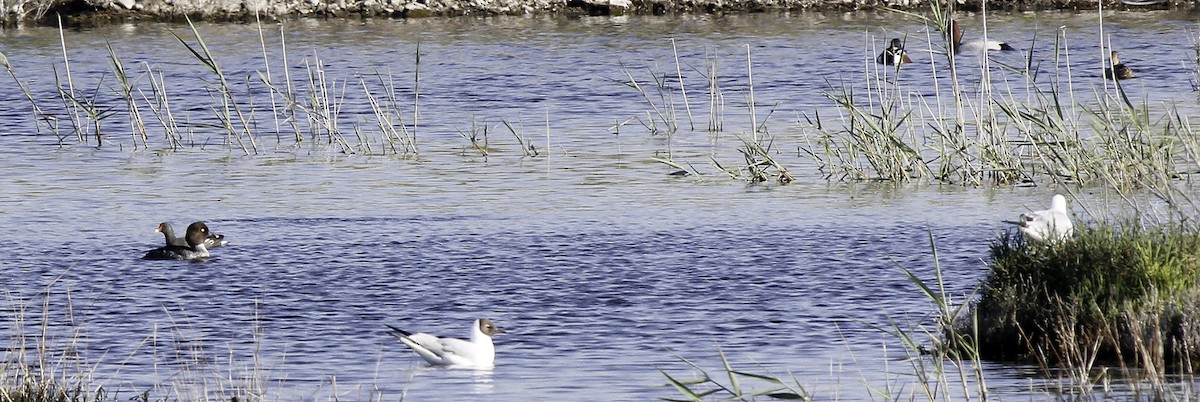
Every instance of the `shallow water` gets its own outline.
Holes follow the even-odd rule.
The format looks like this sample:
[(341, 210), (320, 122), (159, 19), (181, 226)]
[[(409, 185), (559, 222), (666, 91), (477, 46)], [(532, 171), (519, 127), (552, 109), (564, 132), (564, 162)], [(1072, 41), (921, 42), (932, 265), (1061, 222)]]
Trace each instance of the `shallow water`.
[[(40, 322), (42, 300), (50, 300), (51, 344), (64, 345), (79, 331), (79, 350), (112, 392), (139, 393), (154, 384), (187, 383), (189, 378), (240, 377), (258, 366), (267, 394), (278, 400), (366, 399), (375, 392), (390, 400), (640, 400), (676, 396), (657, 369), (688, 376), (676, 354), (716, 371), (718, 346), (737, 368), (792, 376), (820, 398), (867, 399), (870, 387), (912, 382), (902, 346), (876, 327), (929, 323), (932, 307), (896, 265), (933, 278), (932, 234), (950, 293), (964, 299), (984, 275), (987, 244), (1006, 229), (999, 221), (1047, 203), (1055, 188), (980, 188), (828, 182), (802, 154), (801, 114), (833, 108), (822, 93), (837, 81), (862, 82), (866, 48), (901, 32), (925, 36), (916, 24), (886, 25), (885, 14), (756, 14), (730, 17), (506, 18), (287, 22), (283, 24), (292, 74), (320, 58), (331, 79), (347, 83), (343, 130), (369, 132), (372, 119), (358, 80), (391, 74), (402, 99), (412, 99), (416, 48), (420, 41), (420, 156), (338, 153), (335, 146), (275, 141), (273, 121), (256, 121), (262, 150), (247, 157), (214, 128), (191, 127), (187, 147), (172, 151), (157, 131), (146, 149), (135, 148), (127, 121), (116, 116), (105, 122), (106, 144), (58, 146), (58, 136), (35, 130), (26, 101), (10, 80), (1, 82), (0, 228), (9, 234), (2, 263), (6, 322), (22, 314), (31, 329)], [(188, 33), (185, 25), (140, 24), (66, 32), (76, 86), (112, 88), (105, 41), (112, 44), (127, 67), (149, 65), (163, 73), (188, 121), (213, 122), (211, 79), (169, 32)], [(1128, 62), (1143, 62), (1146, 77), (1124, 85), (1132, 95), (1194, 108), (1186, 46), (1192, 24), (1174, 13), (1108, 14), (1106, 28)], [(701, 94), (705, 55), (718, 58), (726, 94), (726, 133), (653, 136), (635, 121), (651, 108), (640, 94), (624, 85), (626, 68), (640, 80), (676, 70), (670, 37)], [(787, 185), (750, 185), (718, 175), (680, 177), (650, 158), (670, 151), (712, 173), (708, 155), (734, 165), (739, 127), (746, 127), (745, 53), (752, 51), (755, 103), (776, 109), (767, 122), (798, 182)], [(464, 337), (472, 318), (492, 317), (512, 333), (497, 337), (497, 367), (490, 371), (432, 369), (384, 332), (384, 325)], [(1094, 14), (993, 14), (988, 26), (1041, 51), (1061, 23), (1072, 41), (1072, 63), (1096, 65)], [(51, 66), (63, 67), (56, 31), (32, 28), (0, 32), (0, 43), (18, 75), (49, 108), (54, 103)], [(152, 229), (162, 220), (181, 227), (200, 218), (232, 241), (204, 263), (142, 261), (140, 255), (163, 241)], [(199, 26), (229, 76), (240, 82), (262, 68), (262, 52), (252, 25)], [(993, 397), (1021, 399), (1043, 396), (1028, 368), (986, 365)], [(488, 126), (493, 153), (484, 158), (460, 136), (473, 122)], [(541, 149), (537, 156), (525, 156), (500, 120), (509, 121)], [(1080, 78), (1080, 98), (1087, 98), (1102, 81)], [(1103, 194), (1082, 192), (1080, 200), (1094, 206), (1108, 203)], [(903, 78), (919, 89), (927, 77), (914, 73)], [(245, 383), (207, 384), (209, 393)], [(282, 59), (282, 48), (268, 44), (269, 57)], [(107, 89), (99, 92), (111, 105), (121, 101)], [(278, 26), (271, 25), (267, 42), (278, 43)]]

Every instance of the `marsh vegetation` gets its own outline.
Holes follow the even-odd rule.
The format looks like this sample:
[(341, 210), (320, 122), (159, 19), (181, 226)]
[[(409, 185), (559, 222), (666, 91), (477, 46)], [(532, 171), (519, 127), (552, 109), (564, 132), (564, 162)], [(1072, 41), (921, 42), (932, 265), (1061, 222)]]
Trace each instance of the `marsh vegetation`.
[[(1196, 213), (1190, 176), (1200, 171), (1199, 147), (1185, 108), (1129, 97), (1121, 83), (1101, 80), (1091, 94), (1074, 87), (1091, 75), (1071, 69), (1072, 37), (1064, 30), (1053, 31), (1052, 54), (1026, 51), (1000, 61), (948, 53), (948, 37), (940, 30), (954, 14), (941, 9), (928, 16), (905, 15), (924, 28), (926, 50), (912, 65), (875, 66), (876, 38), (864, 40), (864, 62), (853, 80), (824, 83), (824, 112), (793, 111), (761, 86), (762, 67), (757, 49), (749, 43), (731, 57), (670, 42), (671, 63), (653, 67), (615, 66), (606, 82), (623, 104), (636, 104), (641, 113), (613, 115), (612, 138), (643, 137), (658, 145), (654, 152), (635, 151), (631, 158), (657, 165), (662, 173), (700, 182), (745, 182), (766, 186), (803, 181), (917, 183), (971, 187), (1052, 186), (1067, 189), (1109, 188), (1137, 209), (1144, 194), (1165, 204), (1163, 219), (1115, 226), (1091, 225), (1066, 246), (1047, 250), (1006, 236), (992, 248), (991, 275), (981, 286), (978, 304), (952, 299), (941, 282), (903, 270), (934, 311), (926, 326), (883, 328), (903, 344), (914, 386), (889, 384), (870, 391), (888, 398), (936, 399), (951, 392), (985, 398), (989, 392), (978, 362), (991, 358), (1031, 360), (1050, 377), (1061, 376), (1064, 392), (1090, 392), (1097, 381), (1128, 377), (1133, 385), (1145, 378), (1169, 396), (1175, 384), (1169, 376), (1189, 372), (1190, 320), (1178, 313), (1194, 309), (1195, 248), (1187, 220)], [(172, 44), (188, 56), (174, 61), (200, 71), (193, 76), (168, 73), (152, 62), (128, 63), (121, 48), (107, 47), (107, 74), (85, 78), (74, 75), (71, 43), (60, 33), (61, 62), (54, 63), (51, 88), (37, 86), (20, 59), (2, 63), (27, 106), (35, 135), (63, 147), (121, 148), (134, 153), (219, 153), (253, 157), (281, 153), (378, 157), (402, 163), (423, 164), (430, 154), (454, 154), (460, 164), (502, 156), (521, 161), (546, 161), (577, 152), (551, 140), (565, 134), (554, 124), (569, 118), (539, 109), (527, 123), (509, 118), (465, 118), (459, 122), (430, 122), (427, 116), (428, 76), (436, 72), (423, 45), (397, 56), (408, 66), (404, 71), (379, 70), (346, 78), (338, 64), (315, 51), (297, 63), (284, 39), (284, 23), (277, 44), (266, 41), (268, 28), (259, 24), (261, 67), (230, 66), (201, 25), (180, 25), (171, 31)], [(15, 336), (11, 369), (3, 372), (10, 389), (57, 400), (96, 400), (110, 397), (95, 385), (89, 364), (67, 359), (57, 370), (51, 360), (80, 338), (67, 333), (58, 344), (41, 345), (56, 338)], [(721, 355), (722, 366), (692, 382), (666, 369), (668, 380), (688, 397), (750, 397), (809, 398), (803, 384), (785, 375), (757, 372)], [(268, 379), (256, 363), (198, 374), (199, 395), (261, 399)], [(615, 139), (607, 144), (621, 157), (630, 157)], [(914, 35), (905, 42), (911, 46), (922, 41)], [(208, 354), (196, 361), (222, 361)], [(1097, 374), (1100, 366), (1120, 368)], [(1166, 223), (1183, 220), (1178, 230)]]

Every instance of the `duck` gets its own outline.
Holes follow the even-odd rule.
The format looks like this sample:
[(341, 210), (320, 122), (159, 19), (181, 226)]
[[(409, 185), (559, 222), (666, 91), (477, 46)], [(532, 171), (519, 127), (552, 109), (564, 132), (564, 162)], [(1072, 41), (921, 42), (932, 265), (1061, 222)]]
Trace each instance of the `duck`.
[(209, 229), (204, 222), (198, 221), (188, 226), (184, 238), (186, 245), (176, 245), (168, 244), (162, 247), (150, 251), (142, 258), (152, 260), (197, 260), (206, 258), (210, 256), (209, 252), (205, 245), (205, 243), (210, 233)]
[(1041, 244), (1055, 244), (1070, 239), (1073, 234), (1073, 225), (1067, 211), (1065, 196), (1056, 193), (1052, 198), (1050, 208), (1046, 210), (1034, 211), (1021, 214), (1016, 222), (1018, 229), (1028, 241)]
[[(184, 247), (189, 246), (184, 238), (176, 237), (171, 224), (167, 222), (163, 222), (158, 225), (155, 231), (163, 234), (167, 245), (181, 246)], [(220, 234), (210, 233), (206, 238), (204, 244), (206, 248), (210, 249), (227, 245), (228, 243), (224, 235)]]
[(889, 65), (898, 65), (912, 62), (911, 60), (904, 50), (903, 44), (900, 38), (893, 38), (890, 43), (890, 46), (883, 50), (876, 59), (878, 64)]
[(495, 350), (492, 340), (492, 335), (506, 333), (507, 331), (496, 326), (492, 320), (487, 318), (474, 319), (470, 332), (469, 340), (446, 337), (440, 337), (425, 333), (412, 333), (390, 325), (385, 325), (390, 329), (389, 334), (395, 337), (409, 347), (431, 365), (436, 366), (485, 368), (493, 368), (495, 357)]
[(959, 27), (957, 21), (952, 19), (949, 23), (949, 30), (952, 36), (952, 46), (954, 53), (970, 52), (971, 53), (983, 53), (987, 51), (1013, 51), (1017, 50), (1005, 42), (993, 40), (975, 40), (964, 42), (962, 40), (963, 34)]
[(1119, 56), (1117, 51), (1112, 51), (1110, 59), (1111, 67), (1105, 69), (1105, 78), (1110, 79), (1121, 80), (1130, 79), (1135, 77), (1133, 70), (1120, 61)]

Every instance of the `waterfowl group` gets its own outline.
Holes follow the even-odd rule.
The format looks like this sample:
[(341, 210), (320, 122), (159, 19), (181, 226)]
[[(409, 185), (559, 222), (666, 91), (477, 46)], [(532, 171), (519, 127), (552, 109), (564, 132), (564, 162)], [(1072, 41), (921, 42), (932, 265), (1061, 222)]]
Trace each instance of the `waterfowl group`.
[(156, 230), (164, 235), (165, 245), (150, 251), (142, 258), (152, 260), (198, 260), (210, 257), (209, 248), (218, 247), (228, 244), (223, 235), (213, 234), (205, 223), (200, 220), (189, 225), (186, 230), (183, 238), (176, 238), (170, 224), (165, 222), (159, 224)]
[(412, 333), (387, 324), (391, 331), (388, 333), (395, 337), (432, 365), (439, 366), (479, 368), (490, 368), (494, 365), (495, 349), (492, 340), (493, 335), (508, 332), (495, 325), (491, 319), (482, 318), (474, 320), (468, 340), (437, 336), (425, 333)]
[(912, 62), (910, 58), (905, 51), (902, 42), (900, 38), (893, 38), (890, 43), (890, 44), (876, 59), (877, 63), (885, 65), (898, 65)]
[[(964, 34), (957, 21), (951, 18), (945, 28), (945, 32), (949, 33), (950, 44), (948, 49), (955, 54), (975, 54), (980, 55), (992, 51), (1015, 51), (1014, 47), (1005, 42), (991, 39), (986, 40), (978, 39), (963, 41)], [(911, 59), (905, 51), (903, 41), (899, 38), (894, 38), (889, 41), (889, 46), (882, 51), (876, 58), (876, 63), (884, 65), (897, 65), (911, 63)], [(1119, 80), (1131, 79), (1135, 77), (1134, 71), (1120, 60), (1118, 52), (1112, 50), (1108, 68), (1105, 68), (1104, 75), (1106, 79)]]
[(1105, 78), (1110, 79), (1121, 80), (1133, 78), (1135, 77), (1133, 70), (1120, 61), (1119, 56), (1117, 51), (1112, 51), (1110, 59), (1110, 67), (1105, 69)]

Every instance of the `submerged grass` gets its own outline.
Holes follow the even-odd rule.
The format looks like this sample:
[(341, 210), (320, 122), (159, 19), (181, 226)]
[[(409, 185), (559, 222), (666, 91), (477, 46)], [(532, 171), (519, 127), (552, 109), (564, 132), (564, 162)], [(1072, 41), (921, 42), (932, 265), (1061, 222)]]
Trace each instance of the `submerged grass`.
[[(912, 328), (895, 323), (879, 330), (895, 338), (904, 349), (909, 367), (897, 377), (908, 379), (908, 383), (863, 384), (871, 395), (886, 400), (932, 401), (947, 400), (987, 400), (989, 393), (982, 366), (980, 350), (974, 340), (975, 328), (944, 325), (963, 315), (965, 307), (954, 302), (945, 285), (932, 232), (929, 237), (933, 263), (933, 279), (927, 281), (907, 268), (897, 265), (899, 270), (913, 283), (919, 293), (931, 303), (935, 310), (932, 321)], [(689, 401), (714, 400), (751, 400), (761, 397), (784, 400), (823, 400), (822, 396), (809, 394), (800, 382), (793, 378), (789, 381), (770, 373), (749, 373), (734, 369), (721, 352), (722, 371), (728, 378), (727, 382), (721, 383), (700, 366), (684, 358), (678, 358), (701, 375), (691, 379), (683, 379), (660, 370), (667, 379), (668, 385), (683, 394)], [(743, 377), (754, 379), (768, 387), (763, 390), (744, 390), (736, 380)], [(959, 347), (944, 347), (952, 343)]]
[[(77, 319), (71, 291), (59, 289), (62, 285), (55, 279), (39, 294), (26, 299), (9, 294), (5, 310), (9, 312), (9, 340), (0, 363), (0, 402), (61, 402), (174, 401), (250, 401), (283, 400), (279, 393), (284, 377), (268, 366), (261, 353), (261, 347), (266, 341), (256, 311), (252, 331), (253, 350), (219, 350), (203, 338), (205, 331), (191, 327), (185, 319), (175, 319), (176, 314), (163, 307), (171, 322), (167, 327), (157, 328), (136, 345), (127, 359), (137, 356), (149, 356), (154, 361), (153, 384), (130, 385), (128, 381), (116, 378), (125, 362), (113, 364), (110, 360), (121, 360), (120, 356), (109, 355), (111, 345), (91, 346), (82, 321)], [(365, 400), (373, 400), (383, 396), (373, 391)], [(87, 351), (103, 351), (99, 358)]]
[[(929, 62), (883, 67), (874, 64), (874, 47), (867, 45), (861, 82), (831, 83), (825, 95), (835, 113), (796, 111), (802, 118), (783, 136), (770, 132), (768, 122), (780, 106), (759, 101), (764, 92), (755, 88), (752, 46), (745, 46), (744, 76), (729, 77), (727, 72), (741, 70), (741, 54), (734, 69), (725, 68), (715, 52), (706, 51), (695, 67), (679, 53), (679, 43), (670, 42), (672, 65), (664, 71), (622, 65), (622, 78), (613, 81), (634, 90), (647, 111), (617, 118), (617, 128), (634, 121), (663, 146), (644, 158), (663, 163), (672, 173), (703, 178), (724, 177), (751, 182), (792, 182), (799, 163), (811, 164), (824, 179), (851, 181), (931, 182), (963, 185), (1066, 184), (1109, 187), (1124, 191), (1148, 191), (1180, 211), (1197, 210), (1183, 181), (1200, 171), (1200, 136), (1194, 133), (1188, 115), (1173, 105), (1139, 102), (1127, 96), (1118, 82), (1103, 81), (1091, 96), (1077, 98), (1076, 83), (1093, 71), (1071, 71), (1071, 39), (1064, 30), (1056, 30), (1049, 57), (1030, 51), (1015, 65), (955, 55), (943, 27), (956, 15), (951, 5), (920, 14), (908, 12), (902, 14), (925, 25)], [(342, 154), (417, 156), (422, 67), (419, 43), (413, 56), (411, 85), (377, 70), (371, 77), (333, 78), (334, 71), (315, 53), (300, 63), (289, 63), (283, 25), (280, 30), (281, 63), (270, 63), (267, 40), (260, 27), (263, 66), (240, 80), (225, 70), (197, 26), (189, 24), (187, 33), (172, 32), (191, 60), (209, 72), (204, 79), (211, 100), (208, 105), (183, 105), (166, 90), (165, 74), (146, 63), (144, 73), (121, 62), (118, 49), (109, 49), (110, 73), (116, 85), (106, 84), (107, 75), (88, 83), (74, 77), (65, 37), (59, 36), (63, 59), (54, 75), (58, 106), (37, 98), (7, 59), (4, 66), (29, 101), (37, 130), (53, 132), (61, 143), (75, 142), (100, 146), (131, 137), (134, 150), (159, 147), (174, 149), (194, 145), (193, 134), (218, 134), (227, 148), (249, 156), (267, 152), (262, 136), (273, 133), (278, 147), (297, 149), (303, 144)], [(681, 140), (695, 132), (710, 142), (708, 149), (693, 147), (680, 154)], [(524, 135), (513, 131), (514, 155), (529, 157), (533, 152)], [(913, 75), (930, 76), (911, 89)], [(128, 124), (113, 125), (113, 116), (128, 118)], [(916, 44), (922, 38), (905, 36), (904, 42)], [(204, 117), (186, 113), (206, 110), (212, 113)], [(487, 153), (502, 150), (494, 140)], [(967, 86), (961, 75), (979, 83)]]

